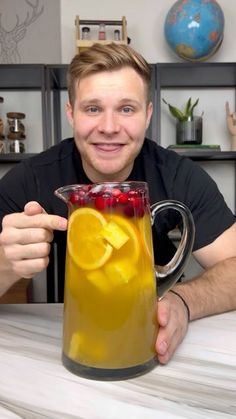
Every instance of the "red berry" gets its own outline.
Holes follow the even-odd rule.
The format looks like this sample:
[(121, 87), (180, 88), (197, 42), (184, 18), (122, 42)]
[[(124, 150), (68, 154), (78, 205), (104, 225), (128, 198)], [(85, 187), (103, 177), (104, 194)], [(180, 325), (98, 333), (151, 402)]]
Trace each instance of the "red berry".
[(127, 205), (124, 209), (124, 211), (123, 209), (125, 215), (128, 217), (130, 217), (130, 218), (134, 216), (134, 207), (131, 205)]
[(112, 195), (115, 197), (119, 197), (121, 195), (121, 191), (117, 188), (113, 188), (115, 189), (112, 189)]
[(118, 197), (118, 202), (121, 204), (126, 204), (128, 201), (128, 194), (126, 193), (121, 193)]
[(104, 210), (105, 206), (106, 206), (105, 199), (101, 196), (97, 196), (95, 199), (95, 207), (99, 210)]
[(74, 191), (70, 193), (69, 198), (70, 203), (73, 204), (78, 203), (79, 199), (80, 199), (80, 195), (78, 191)]

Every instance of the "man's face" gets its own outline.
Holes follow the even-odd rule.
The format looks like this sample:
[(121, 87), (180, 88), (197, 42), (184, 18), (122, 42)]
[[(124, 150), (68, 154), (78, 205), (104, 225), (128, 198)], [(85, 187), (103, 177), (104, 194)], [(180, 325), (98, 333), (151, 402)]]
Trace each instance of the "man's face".
[(76, 97), (73, 109), (69, 103), (67, 106), (67, 114), (69, 121), (73, 128), (76, 145), (81, 155), (83, 167), (87, 175), (92, 182), (107, 181), (122, 181), (126, 179), (132, 170), (134, 160), (141, 148), (144, 140), (146, 130), (149, 124), (152, 112), (152, 106), (150, 102), (147, 106), (145, 85), (141, 77), (131, 68), (127, 67), (120, 70), (109, 72), (102, 72), (90, 75), (82, 79), (76, 89)]

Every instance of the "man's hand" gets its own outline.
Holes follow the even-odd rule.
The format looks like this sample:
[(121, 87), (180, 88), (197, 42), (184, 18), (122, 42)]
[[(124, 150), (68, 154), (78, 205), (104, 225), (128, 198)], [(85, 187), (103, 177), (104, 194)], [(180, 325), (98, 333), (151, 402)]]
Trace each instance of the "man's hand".
[(156, 344), (156, 349), (158, 356), (159, 362), (162, 364), (166, 364), (171, 358), (177, 348), (184, 338), (188, 328), (188, 317), (186, 308), (180, 298), (174, 294), (168, 292), (165, 297), (160, 301), (158, 303), (157, 311), (157, 315), (159, 326), (159, 330), (157, 339)]
[(0, 235), (0, 243), (3, 249), (5, 255), (11, 266), (13, 272), (21, 277), (28, 278), (32, 278), (35, 274), (40, 272), (46, 268), (49, 262), (50, 244), (53, 239), (53, 230), (59, 230), (63, 231), (67, 229), (67, 221), (65, 218), (55, 215), (50, 215), (46, 213), (39, 203), (32, 201), (25, 205), (24, 212), (20, 213), (15, 213), (7, 215), (3, 218), (2, 227), (2, 232)]

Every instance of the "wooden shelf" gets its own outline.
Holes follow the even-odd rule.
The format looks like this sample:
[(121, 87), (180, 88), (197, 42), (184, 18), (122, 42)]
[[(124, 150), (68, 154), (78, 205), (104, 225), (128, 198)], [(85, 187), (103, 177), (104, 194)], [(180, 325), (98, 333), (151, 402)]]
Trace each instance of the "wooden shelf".
[[(79, 16), (76, 16), (75, 22), (76, 30), (76, 53), (80, 53), (84, 49), (90, 48), (94, 43), (98, 43), (102, 45), (106, 45), (112, 42), (119, 44), (128, 44), (127, 29), (127, 22), (125, 16), (122, 17), (122, 20), (80, 20)], [(81, 27), (86, 25), (87, 26), (99, 26), (100, 24), (104, 24), (107, 26), (121, 26), (121, 37), (120, 41), (112, 39), (101, 40), (97, 39), (85, 40), (81, 39)]]

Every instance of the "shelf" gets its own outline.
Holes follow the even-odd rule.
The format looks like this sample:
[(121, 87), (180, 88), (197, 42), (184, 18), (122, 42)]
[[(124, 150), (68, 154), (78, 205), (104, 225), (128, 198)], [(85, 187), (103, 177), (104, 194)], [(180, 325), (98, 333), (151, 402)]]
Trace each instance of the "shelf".
[(41, 90), (44, 84), (44, 80), (45, 66), (42, 64), (16, 64), (12, 65), (8, 64), (0, 64), (0, 90)]
[(189, 158), (196, 161), (224, 161), (222, 160), (229, 161), (236, 161), (236, 152), (232, 151), (191, 151), (193, 152), (187, 151), (176, 151), (179, 155), (188, 157)]
[(213, 87), (217, 88), (234, 87), (236, 86), (236, 68), (235, 63), (166, 63), (157, 64), (157, 79), (161, 88), (180, 88), (193, 87), (197, 88), (202, 87), (208, 88)]
[(84, 48), (88, 48), (92, 46), (93, 44), (98, 43), (102, 45), (107, 45), (111, 43), (111, 42), (122, 45), (126, 45), (128, 43), (125, 41), (121, 41), (123, 40), (117, 41), (112, 40), (108, 39), (110, 40), (77, 40), (76, 43), (76, 47), (79, 48), (83, 49)]
[(25, 159), (27, 159), (36, 155), (36, 153), (8, 153), (4, 154), (0, 154), (0, 164), (3, 163), (16, 163), (21, 161)]

